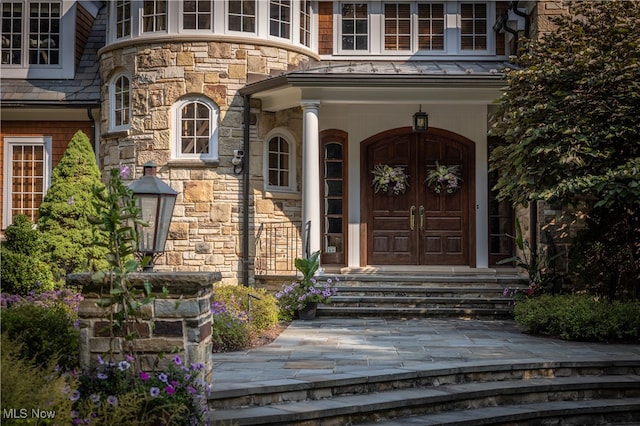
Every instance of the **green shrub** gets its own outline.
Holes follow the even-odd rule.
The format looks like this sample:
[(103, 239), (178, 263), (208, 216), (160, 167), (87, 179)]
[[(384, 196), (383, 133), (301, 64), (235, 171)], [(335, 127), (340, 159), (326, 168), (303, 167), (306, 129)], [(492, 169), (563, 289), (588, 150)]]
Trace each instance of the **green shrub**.
[(92, 187), (104, 188), (93, 148), (87, 135), (79, 130), (70, 141), (62, 157), (52, 172), (51, 185), (39, 208), (38, 228), (42, 232), (49, 263), (56, 276), (64, 276), (69, 273), (76, 272), (102, 270), (106, 268), (105, 258), (107, 251), (103, 246), (94, 243), (94, 228), (88, 218), (96, 215), (95, 199)]
[(219, 352), (243, 349), (248, 345), (254, 335), (274, 327), (278, 322), (278, 309), (277, 300), (265, 290), (233, 285), (222, 285), (215, 288), (211, 309), (212, 317), (212, 329), (213, 351)]
[(568, 340), (602, 342), (640, 342), (640, 302), (609, 302), (593, 296), (585, 295), (563, 295), (559, 296), (543, 295), (539, 297), (523, 299), (517, 302), (514, 309), (515, 321), (533, 333), (553, 336)]
[(41, 254), (44, 247), (42, 237), (40, 233), (26, 215), (21, 214), (14, 217), (14, 222), (5, 229), (6, 242), (2, 245), (0, 255), (2, 259), (0, 263), (0, 286), (3, 292), (25, 295), (34, 290), (40, 291), (54, 288), (54, 280), (50, 268), (41, 258)]
[[(71, 412), (72, 404), (70, 397), (71, 392), (77, 385), (76, 379), (67, 375), (61, 375), (60, 372), (55, 371), (56, 359), (52, 358), (43, 366), (29, 359), (24, 359), (21, 355), (21, 347), (19, 343), (11, 340), (3, 331), (1, 338), (1, 360), (0, 367), (1, 371), (0, 386), (0, 406), (6, 410), (14, 408), (18, 410), (13, 417), (25, 416), (24, 420), (20, 418), (13, 419), (3, 415), (2, 425), (23, 425), (28, 424), (51, 425), (68, 425), (72, 424)], [(55, 413), (53, 419), (45, 419), (37, 420), (33, 410), (47, 414)]]
[(74, 320), (69, 314), (68, 308), (59, 303), (48, 306), (40, 306), (24, 302), (2, 309), (0, 320), (2, 331), (12, 340), (20, 344), (20, 355), (23, 359), (32, 360), (41, 367), (47, 366), (51, 359), (56, 359), (63, 370), (74, 368), (78, 365), (79, 349), (79, 335), (78, 330), (74, 328)]

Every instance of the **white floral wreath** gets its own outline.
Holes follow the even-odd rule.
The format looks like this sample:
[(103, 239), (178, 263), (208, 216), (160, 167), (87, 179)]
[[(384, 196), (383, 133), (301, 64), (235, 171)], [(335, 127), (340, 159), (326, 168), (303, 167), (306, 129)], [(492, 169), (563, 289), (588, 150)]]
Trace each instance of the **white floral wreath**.
[(384, 193), (392, 193), (395, 195), (403, 194), (406, 190), (408, 186), (408, 176), (404, 171), (404, 167), (400, 166), (394, 166), (378, 164), (371, 171), (374, 176), (372, 182), (376, 194), (380, 191)]
[(425, 181), (429, 187), (431, 187), (438, 194), (444, 191), (449, 194), (454, 192), (460, 188), (460, 184), (462, 180), (460, 176), (461, 165), (450, 165), (452, 166), (440, 165), (436, 160), (435, 168), (429, 168)]

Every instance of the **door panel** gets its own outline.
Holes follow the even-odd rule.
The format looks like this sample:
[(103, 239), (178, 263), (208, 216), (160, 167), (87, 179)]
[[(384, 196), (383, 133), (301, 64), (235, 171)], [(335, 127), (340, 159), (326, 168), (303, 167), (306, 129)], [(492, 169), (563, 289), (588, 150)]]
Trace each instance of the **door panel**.
[[(363, 210), (367, 225), (367, 255), (366, 260), (368, 264), (445, 265), (464, 265), (470, 263), (470, 215), (469, 189), (473, 181), (473, 143), (466, 140), (458, 141), (450, 132), (431, 130), (426, 134), (416, 134), (409, 131), (384, 134), (364, 143)], [(404, 167), (409, 177), (409, 187), (405, 193), (398, 195), (375, 193), (371, 185), (373, 167), (378, 164), (384, 164)], [(437, 194), (425, 184), (428, 167), (435, 167), (436, 160), (440, 165), (461, 165), (462, 181), (459, 189), (451, 194), (443, 193)]]

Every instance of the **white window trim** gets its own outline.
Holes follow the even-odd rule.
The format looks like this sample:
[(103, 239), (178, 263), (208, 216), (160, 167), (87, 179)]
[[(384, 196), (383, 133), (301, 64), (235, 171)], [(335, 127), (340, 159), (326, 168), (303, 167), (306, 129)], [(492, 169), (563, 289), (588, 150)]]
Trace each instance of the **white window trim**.
[(28, 55), (29, 13), (28, 15), (30, 0), (13, 0), (13, 2), (19, 2), (23, 4), (22, 43), (22, 63), (18, 65), (16, 64), (2, 64), (2, 77), (14, 79), (68, 79), (74, 77), (75, 69), (75, 44), (76, 2), (71, 0), (65, 0), (51, 1), (51, 3), (61, 3), (59, 64), (52, 65), (36, 64), (29, 64)]
[[(296, 168), (297, 150), (296, 152), (297, 141), (292, 132), (288, 128), (280, 127), (272, 130), (267, 134), (263, 140), (263, 164), (264, 188), (265, 192), (274, 193), (293, 193), (297, 192), (297, 177)], [(269, 149), (269, 141), (278, 136), (286, 140), (289, 145), (289, 181), (287, 186), (277, 186), (269, 185), (268, 181), (269, 161), (268, 157)]]
[[(144, 31), (144, 0), (140, 2), (140, 7), (137, 11), (137, 15), (139, 15), (138, 23), (139, 27), (139, 34), (144, 35), (156, 35), (167, 34), (169, 30), (169, 15), (170, 11), (169, 4), (170, 0), (156, 0), (159, 1), (165, 1), (166, 3), (165, 8), (166, 12), (164, 16), (165, 18), (165, 29), (161, 30), (149, 31)], [(151, 15), (155, 19), (159, 14), (155, 14)], [(133, 15), (135, 10), (132, 10), (132, 14)], [(134, 5), (132, 3), (132, 9), (133, 9)]]
[(12, 201), (11, 184), (13, 176), (12, 169), (12, 147), (18, 145), (44, 146), (44, 165), (43, 188), (43, 194), (45, 195), (50, 185), (52, 162), (52, 136), (4, 136), (4, 169), (3, 174), (4, 182), (3, 197), (4, 201), (3, 206), (3, 214), (2, 227), (4, 229), (12, 223), (11, 210), (12, 212)]
[(299, 32), (299, 18), (296, 26), (294, 29), (294, 10), (299, 13), (299, 3), (297, 8), (294, 8), (294, 3), (298, 0), (290, 0), (289, 7), (289, 33), (284, 37), (279, 36), (271, 34), (271, 22), (272, 20), (270, 10), (271, 4), (271, 0), (268, 1), (269, 9), (268, 20), (267, 31), (269, 38), (276, 40), (280, 40), (288, 43), (289, 42), (293, 41), (293, 33), (296, 28)]
[[(495, 47), (496, 36), (491, 24), (495, 21), (495, 0), (460, 0), (456, 1), (442, 0), (434, 0), (433, 3), (443, 3), (445, 7), (445, 47), (443, 51), (437, 51), (417, 50), (417, 4), (420, 0), (401, 0), (397, 3), (410, 3), (412, 10), (412, 30), (411, 51), (393, 51), (384, 49), (384, 3), (396, 3), (392, 0), (382, 0), (368, 3), (369, 23), (369, 48), (365, 50), (342, 50), (341, 35), (342, 22), (341, 7), (343, 3), (359, 3), (354, 1), (346, 1), (334, 2), (333, 17), (334, 32), (333, 36), (334, 50), (333, 55), (322, 55), (322, 58), (330, 58), (336, 56), (344, 58), (377, 55), (377, 59), (398, 59), (402, 58), (411, 59), (418, 57), (434, 60), (441, 59), (449, 59), (453, 56), (469, 59), (485, 59), (489, 56), (495, 57)], [(487, 4), (487, 50), (462, 50), (460, 46), (461, 10), (461, 3), (476, 3)]]
[[(109, 112), (109, 131), (112, 132), (127, 131), (130, 127), (132, 116), (132, 79), (126, 72), (118, 72), (110, 78), (109, 89), (109, 103), (110, 107)], [(115, 109), (116, 103), (116, 81), (121, 77), (126, 77), (129, 82), (129, 122), (125, 125), (116, 125)]]
[[(172, 121), (171, 132), (172, 147), (171, 154), (171, 160), (198, 160), (208, 162), (219, 161), (219, 108), (217, 104), (211, 100), (203, 96), (187, 96), (178, 100), (171, 108)], [(211, 133), (209, 136), (209, 154), (185, 154), (181, 153), (182, 148), (181, 139), (181, 132), (182, 126), (181, 115), (181, 111), (184, 106), (193, 102), (199, 102), (209, 106), (209, 117), (211, 128)]]

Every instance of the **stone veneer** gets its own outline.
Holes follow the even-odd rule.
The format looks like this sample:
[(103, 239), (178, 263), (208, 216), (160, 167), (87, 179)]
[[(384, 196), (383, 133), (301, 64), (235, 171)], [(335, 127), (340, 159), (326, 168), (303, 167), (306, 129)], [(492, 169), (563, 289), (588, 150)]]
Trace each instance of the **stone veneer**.
[[(130, 129), (124, 132), (108, 133), (110, 104), (107, 84), (103, 84), (101, 125), (102, 131), (100, 152), (103, 174), (121, 164), (133, 165), (135, 179), (141, 175), (143, 164), (150, 160), (158, 164), (158, 176), (178, 192), (178, 196), (165, 253), (156, 263), (156, 270), (185, 271), (220, 271), (224, 283), (238, 283), (242, 274), (242, 175), (234, 174), (232, 163), (233, 150), (243, 150), (243, 100), (236, 92), (247, 84), (247, 75), (255, 80), (302, 66), (313, 59), (305, 55), (278, 47), (248, 44), (201, 41), (155, 41), (151, 44), (136, 43), (110, 46), (101, 52), (102, 82), (109, 82), (114, 72), (125, 70), (131, 76), (132, 114)], [(264, 221), (300, 221), (301, 204), (299, 195), (282, 199), (264, 192), (262, 139), (273, 127), (286, 126), (297, 138), (297, 157), (301, 157), (302, 121), (300, 108), (276, 113), (260, 113), (260, 104), (252, 103), (252, 113), (260, 114), (256, 124), (250, 127), (251, 136), (250, 175), (250, 260), (254, 257), (255, 243), (253, 238)], [(220, 110), (219, 133), (219, 163), (178, 160), (171, 160), (171, 106), (181, 97), (189, 94), (205, 95), (215, 102)], [(253, 265), (249, 265), (251, 280)]]
[[(82, 368), (88, 368), (91, 362), (95, 362), (97, 356), (109, 354), (112, 347), (116, 359), (123, 359), (125, 354), (134, 353), (142, 369), (151, 370), (161, 353), (171, 355), (159, 360), (157, 368), (161, 369), (173, 360), (173, 355), (180, 355), (188, 366), (192, 363), (201, 363), (205, 366), (202, 378), (211, 384), (212, 376), (212, 316), (210, 310), (215, 282), (220, 282), (220, 274), (215, 272), (183, 273), (144, 272), (130, 274), (129, 279), (134, 286), (141, 289), (144, 282), (149, 281), (152, 285), (156, 297), (152, 303), (144, 306), (141, 310), (139, 321), (134, 325), (140, 336), (130, 342), (121, 336), (116, 336), (112, 342), (109, 331), (108, 310), (97, 306), (96, 302), (103, 294), (108, 294), (109, 288), (104, 288), (103, 284), (93, 282), (90, 274), (84, 273), (67, 275), (67, 285), (81, 287), (84, 300), (80, 304), (78, 315), (80, 322), (80, 364)], [(165, 297), (159, 295), (165, 287), (169, 294)]]

